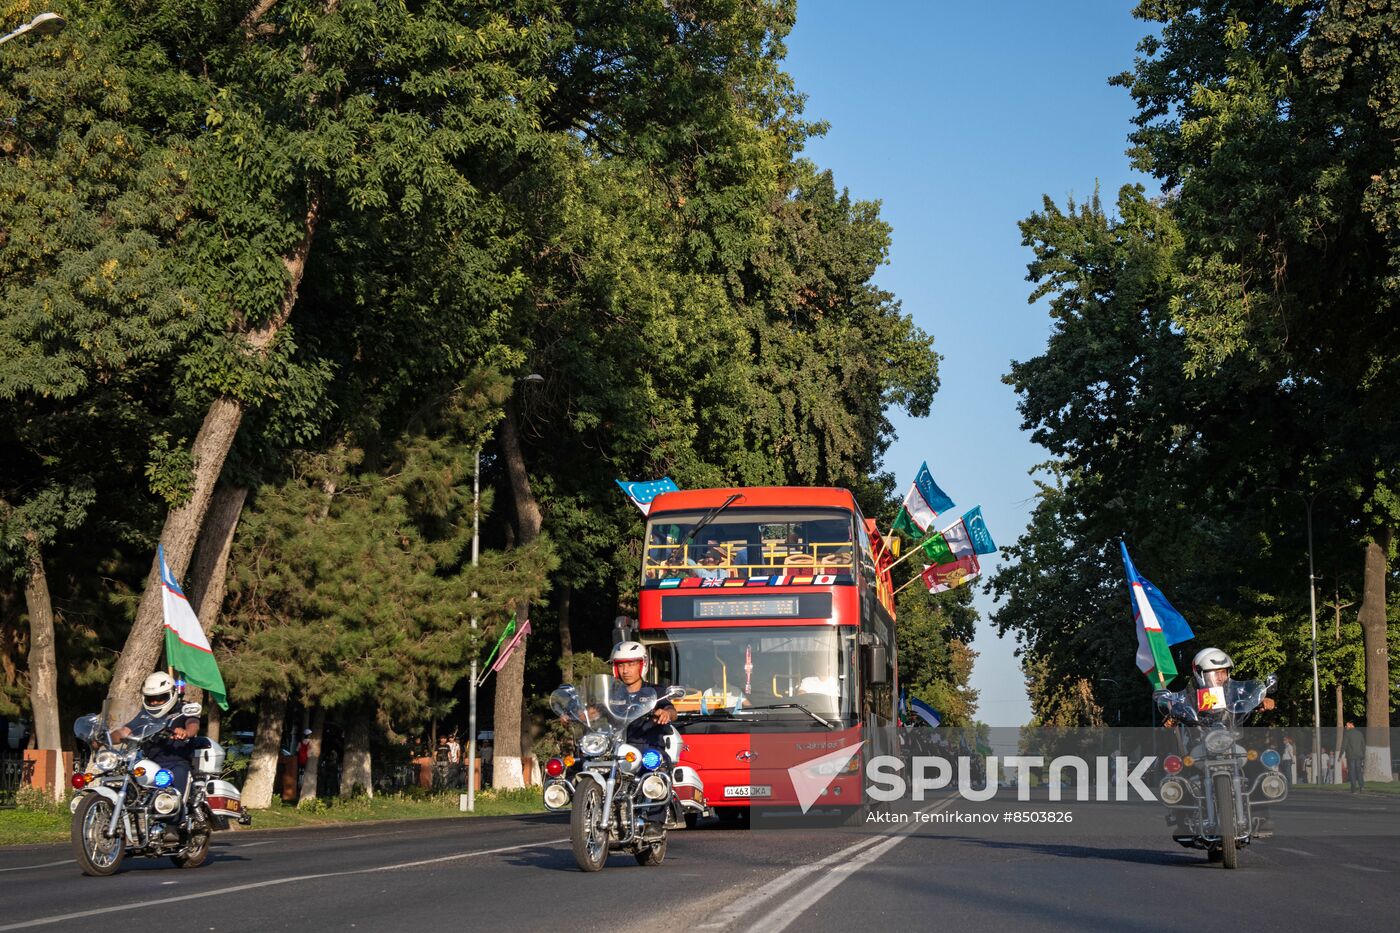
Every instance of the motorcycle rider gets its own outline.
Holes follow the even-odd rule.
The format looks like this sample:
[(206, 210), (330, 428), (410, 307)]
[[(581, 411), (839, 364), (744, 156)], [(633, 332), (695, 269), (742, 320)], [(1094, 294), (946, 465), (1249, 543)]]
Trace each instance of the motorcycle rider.
[(172, 775), (171, 786), (180, 792), (182, 810), (188, 790), (188, 782), (199, 729), (199, 717), (171, 715), (180, 701), (173, 679), (165, 672), (157, 671), (147, 676), (142, 687), (142, 710), (127, 724), (112, 731), (111, 738), (113, 743), (119, 743), (132, 734), (151, 734), (156, 723), (169, 730), (169, 735), (161, 735), (147, 742), (144, 751), (146, 756)]
[[(657, 695), (655, 687), (642, 683), (648, 665), (647, 654), (643, 645), (635, 641), (623, 641), (614, 646), (610, 656), (614, 676), (631, 699), (645, 701)], [(635, 720), (628, 726), (627, 741), (642, 748), (652, 748), (660, 752), (669, 765), (676, 765), (666, 754), (664, 741), (667, 727), (675, 720), (676, 711), (670, 700), (661, 700), (648, 716)], [(652, 819), (647, 831), (649, 836), (661, 832), (663, 820), (658, 817)], [(680, 819), (678, 806), (673, 798), (672, 803), (675, 818)]]
[[(1226, 689), (1227, 702), (1229, 698), (1233, 662), (1229, 655), (1222, 650), (1215, 648), (1205, 648), (1196, 654), (1192, 662), (1193, 675), (1198, 688), (1206, 689), (1218, 686)], [(1272, 710), (1275, 706), (1275, 701), (1269, 697), (1265, 697), (1260, 705), (1263, 710)]]
[[(655, 688), (642, 682), (648, 665), (646, 650), (638, 641), (623, 641), (614, 646), (610, 656), (614, 676), (633, 699), (644, 700), (657, 694)], [(649, 716), (635, 721), (629, 726), (627, 740), (636, 745), (662, 750), (666, 727), (675, 720), (676, 712), (674, 706), (669, 700), (661, 700)]]

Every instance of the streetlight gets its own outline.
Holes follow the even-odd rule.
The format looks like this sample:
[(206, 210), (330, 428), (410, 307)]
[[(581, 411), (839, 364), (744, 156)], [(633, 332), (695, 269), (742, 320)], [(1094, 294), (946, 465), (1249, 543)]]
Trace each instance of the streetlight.
[[(478, 663), (474, 652), (470, 667), (468, 769), (467, 812), (474, 812), (477, 754), (477, 723)], [(478, 445), (475, 454), (475, 465), (473, 477), (473, 531), (471, 551), (472, 567), (476, 568), (479, 563), (479, 513), (480, 491), (479, 481), (480, 471), (481, 449)], [(536, 372), (517, 380), (527, 384), (542, 384), (546, 379)], [(477, 629), (478, 621), (474, 613), (470, 623), (473, 630)], [(478, 594), (475, 590), (471, 593), (474, 602)]]
[(40, 36), (56, 34), (66, 26), (66, 20), (57, 13), (45, 12), (37, 15), (30, 21), (11, 32), (0, 37), (0, 44), (30, 32)]

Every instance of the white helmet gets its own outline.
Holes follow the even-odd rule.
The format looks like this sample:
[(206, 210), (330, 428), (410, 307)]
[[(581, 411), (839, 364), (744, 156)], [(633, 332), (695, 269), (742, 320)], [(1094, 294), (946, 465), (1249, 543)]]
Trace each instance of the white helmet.
[(157, 717), (163, 717), (169, 714), (177, 702), (174, 682), (168, 673), (158, 671), (148, 675), (142, 686), (143, 706), (146, 712)]
[(1192, 663), (1192, 668), (1197, 686), (1202, 688), (1206, 687), (1205, 672), (1224, 669), (1228, 672), (1233, 666), (1233, 662), (1229, 655), (1219, 649), (1213, 648), (1206, 648), (1196, 654)]
[(613, 649), (610, 657), (613, 667), (613, 675), (617, 677), (617, 665), (621, 662), (640, 661), (642, 665), (641, 674), (645, 676), (648, 666), (647, 653), (643, 645), (635, 641), (621, 641)]

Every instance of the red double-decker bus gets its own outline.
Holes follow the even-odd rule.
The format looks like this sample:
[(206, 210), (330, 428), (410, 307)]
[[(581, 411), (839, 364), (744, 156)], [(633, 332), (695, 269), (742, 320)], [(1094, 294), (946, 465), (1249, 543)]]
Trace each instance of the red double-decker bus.
[(862, 804), (861, 762), (885, 750), (895, 717), (897, 668), (892, 594), (878, 533), (847, 490), (831, 488), (743, 488), (684, 491), (660, 495), (652, 502), (647, 522), (640, 601), (640, 639), (650, 652), (648, 679), (687, 686), (693, 691), (676, 704), (683, 745), (680, 760), (700, 772), (708, 802), (721, 818), (738, 818), (754, 805), (793, 806), (800, 802), (787, 769), (838, 749), (861, 746), (836, 772), (813, 807), (848, 809)]

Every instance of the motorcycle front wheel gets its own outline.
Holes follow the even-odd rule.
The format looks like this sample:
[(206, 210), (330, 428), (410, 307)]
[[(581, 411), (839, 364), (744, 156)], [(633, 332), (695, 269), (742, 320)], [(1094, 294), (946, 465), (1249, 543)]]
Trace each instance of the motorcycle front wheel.
[(1221, 839), (1221, 860), (1224, 868), (1232, 870), (1238, 868), (1239, 854), (1236, 840), (1235, 797), (1232, 779), (1228, 775), (1220, 774), (1215, 777), (1214, 788), (1218, 822)]
[(609, 835), (606, 820), (602, 818), (603, 790), (594, 780), (580, 780), (573, 802), (571, 813), (571, 840), (573, 853), (580, 869), (586, 872), (594, 872), (603, 868), (608, 857)]
[(94, 793), (88, 793), (79, 803), (74, 812), (71, 829), (72, 845), (76, 861), (85, 875), (94, 876), (108, 876), (116, 872), (125, 855), (125, 847), (119, 822), (118, 836), (108, 839), (104, 834), (113, 814), (113, 803), (106, 798)]

